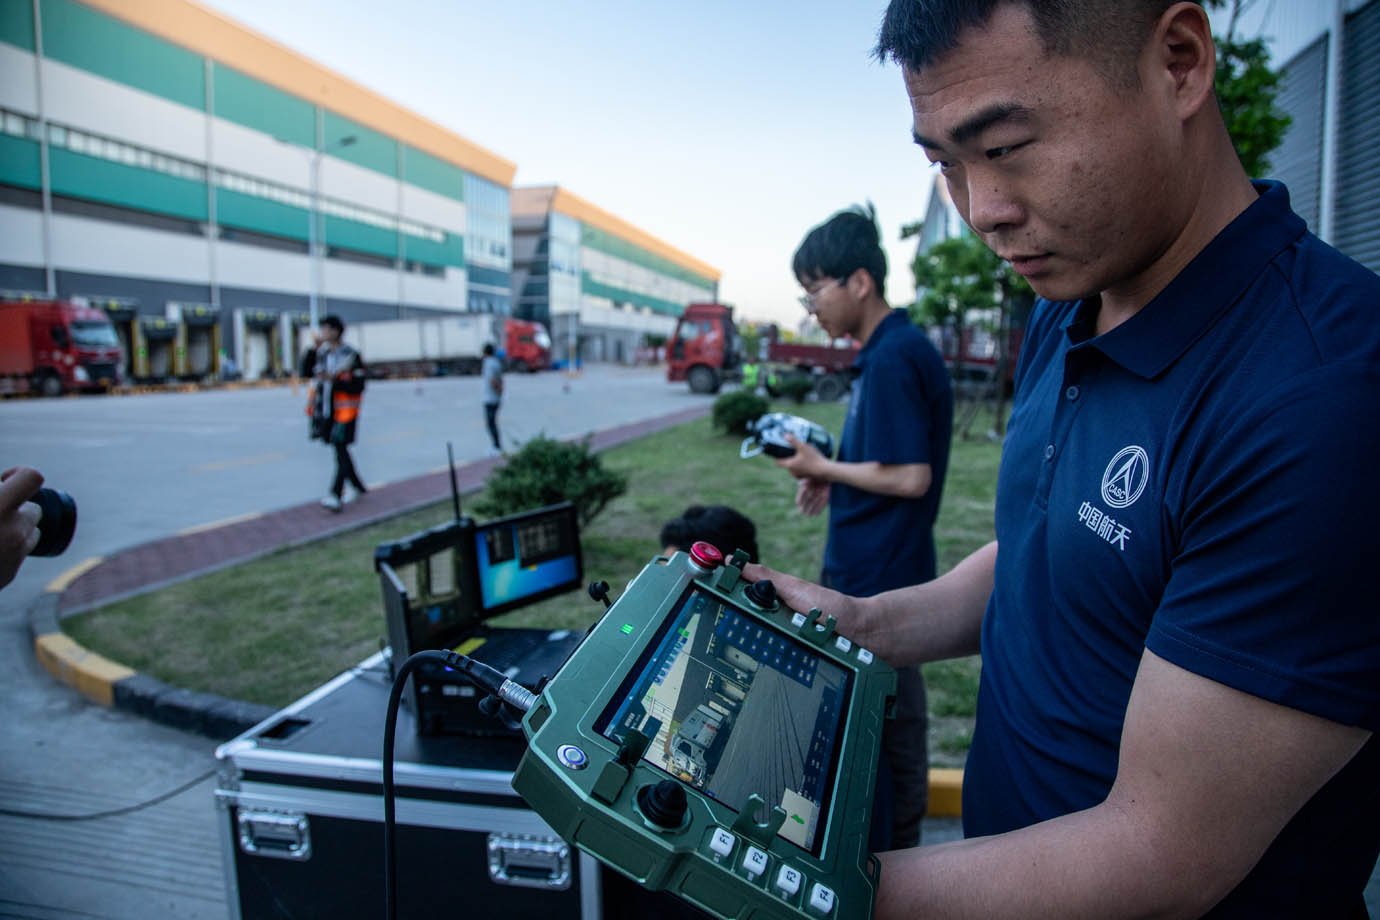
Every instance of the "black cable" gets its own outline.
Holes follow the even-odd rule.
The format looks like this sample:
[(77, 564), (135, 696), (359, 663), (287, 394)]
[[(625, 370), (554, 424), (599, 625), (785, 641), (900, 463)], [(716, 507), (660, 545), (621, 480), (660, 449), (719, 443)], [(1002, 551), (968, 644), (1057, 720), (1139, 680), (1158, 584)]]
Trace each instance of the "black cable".
[(202, 774), (168, 792), (146, 801), (137, 804), (95, 813), (83, 814), (55, 814), (0, 808), (0, 816), (57, 821), (86, 821), (118, 816), (141, 810), (161, 803), (177, 795), (214, 776), (217, 772), (213, 769)]
[(453, 651), (443, 650), (424, 650), (412, 654), (399, 668), (391, 689), (386, 714), (382, 757), (384, 813), (385, 886), (387, 920), (397, 920), (396, 840), (396, 828), (394, 778), (394, 757), (396, 725), (403, 692), (407, 679), (418, 666), (427, 661), (437, 662), (460, 673), (477, 686), (523, 712), (527, 711), (534, 698), (533, 694), (513, 682), (497, 670)]

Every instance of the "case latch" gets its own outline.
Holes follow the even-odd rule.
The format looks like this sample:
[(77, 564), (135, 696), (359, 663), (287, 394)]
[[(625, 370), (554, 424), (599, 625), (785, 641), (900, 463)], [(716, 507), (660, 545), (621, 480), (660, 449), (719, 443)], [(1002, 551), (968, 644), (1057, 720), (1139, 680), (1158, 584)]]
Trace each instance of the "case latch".
[(487, 838), (489, 877), (497, 884), (536, 888), (548, 890), (567, 890), (571, 885), (571, 850), (569, 845), (557, 838), (510, 834), (491, 834)]
[(309, 824), (305, 814), (241, 808), (238, 812), (239, 849), (248, 854), (299, 861), (307, 861), (311, 855), (311, 845)]

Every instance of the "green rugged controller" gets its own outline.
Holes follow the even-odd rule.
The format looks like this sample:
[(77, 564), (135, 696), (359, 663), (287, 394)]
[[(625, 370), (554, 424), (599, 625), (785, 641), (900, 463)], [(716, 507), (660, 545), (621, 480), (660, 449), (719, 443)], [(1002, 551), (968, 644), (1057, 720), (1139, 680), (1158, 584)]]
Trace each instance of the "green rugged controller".
[(664, 890), (721, 918), (869, 918), (881, 867), (869, 850), (868, 839), (882, 728), (895, 696), (896, 673), (880, 659), (835, 632), (835, 621), (814, 610), (805, 615), (783, 606), (769, 582), (750, 584), (741, 579), (742, 552), (726, 564), (717, 548), (699, 542), (687, 553), (657, 557), (636, 577), (539, 695), (522, 722), (529, 744), (512, 778), (513, 788), (562, 838), (649, 889)]

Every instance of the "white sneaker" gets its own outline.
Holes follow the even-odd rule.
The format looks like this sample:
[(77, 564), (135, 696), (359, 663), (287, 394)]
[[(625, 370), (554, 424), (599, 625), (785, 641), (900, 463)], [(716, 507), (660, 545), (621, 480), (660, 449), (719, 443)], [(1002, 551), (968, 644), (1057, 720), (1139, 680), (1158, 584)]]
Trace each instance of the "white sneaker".
[(502, 451), (498, 448), (490, 446), (487, 452), (487, 457), (493, 458), (502, 457), (503, 455)]
[(339, 512), (342, 507), (342, 503), (341, 499), (333, 495), (329, 495), (322, 499), (320, 503), (323, 508), (333, 512)]
[(341, 504), (347, 505), (353, 503), (360, 497), (361, 493), (353, 487), (347, 485), (343, 493), (341, 500)]

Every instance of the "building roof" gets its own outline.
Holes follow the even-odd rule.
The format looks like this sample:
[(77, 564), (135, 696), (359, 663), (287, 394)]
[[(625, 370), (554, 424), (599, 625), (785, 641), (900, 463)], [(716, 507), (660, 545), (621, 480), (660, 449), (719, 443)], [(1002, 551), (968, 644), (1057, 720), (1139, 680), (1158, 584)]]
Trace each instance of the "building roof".
[(720, 270), (631, 224), (558, 185), (513, 188), (511, 200), (511, 210), (514, 217), (530, 216), (555, 211), (616, 236), (715, 282), (721, 280), (722, 274)]
[(512, 185), (516, 164), (487, 150), (269, 38), (191, 0), (82, 0), (86, 5), (315, 104), (335, 112), (507, 188)]

